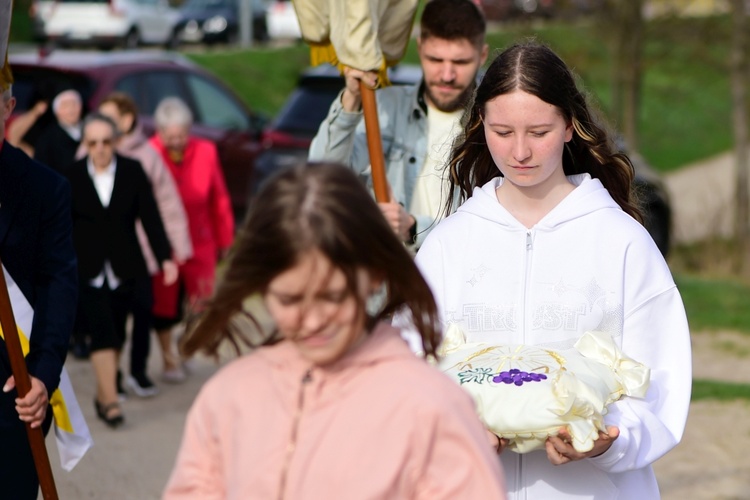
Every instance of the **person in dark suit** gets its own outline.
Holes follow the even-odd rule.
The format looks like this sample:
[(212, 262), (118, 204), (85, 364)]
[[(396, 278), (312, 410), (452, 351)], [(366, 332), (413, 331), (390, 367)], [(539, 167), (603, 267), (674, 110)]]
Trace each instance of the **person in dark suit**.
[(52, 101), (52, 108), (55, 118), (41, 133), (34, 145), (34, 159), (60, 172), (74, 162), (81, 138), (82, 98), (76, 90), (68, 89), (59, 93)]
[(69, 184), (61, 175), (31, 159), (23, 152), (4, 141), (5, 123), (16, 104), (9, 88), (2, 92), (0, 103), (0, 252), (8, 284), (13, 280), (34, 310), (29, 352), (26, 359), (31, 381), (31, 391), (23, 398), (18, 398), (5, 344), (0, 340), (0, 383), (4, 384), (0, 399), (0, 497), (17, 499), (36, 499), (40, 488), (24, 425), (26, 422), (47, 432), (51, 424), (52, 412), (49, 406), (49, 397), (58, 386), (74, 322), (78, 289), (76, 259), (72, 240), (71, 193)]
[(86, 157), (72, 164), (65, 172), (72, 189), (73, 238), (77, 256), (81, 295), (79, 302), (80, 325), (91, 338), (91, 359), (97, 382), (95, 405), (97, 416), (113, 429), (123, 423), (124, 417), (118, 402), (116, 386), (117, 360), (125, 338), (126, 318), (135, 305), (134, 301), (143, 296), (138, 286), (149, 287), (149, 275), (136, 233), (136, 220), (140, 219), (155, 255), (164, 274), (164, 283), (173, 283), (177, 278), (177, 266), (171, 259), (171, 250), (149, 182), (138, 161), (114, 154), (117, 127), (111, 119), (99, 113), (92, 113), (83, 122), (83, 143), (88, 153)]

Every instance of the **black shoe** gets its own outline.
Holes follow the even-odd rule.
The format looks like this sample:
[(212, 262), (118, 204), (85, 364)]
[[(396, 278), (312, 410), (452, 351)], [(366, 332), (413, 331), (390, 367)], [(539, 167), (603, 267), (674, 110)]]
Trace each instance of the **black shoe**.
[(120, 370), (117, 370), (116, 381), (116, 386), (119, 402), (123, 402), (127, 400), (127, 393), (123, 386), (122, 373)]
[[(114, 428), (118, 427), (124, 423), (124, 416), (122, 413), (118, 402), (111, 403), (106, 405), (101, 404), (96, 398), (94, 400), (96, 412), (98, 417), (106, 423), (109, 427)], [(110, 412), (115, 409), (119, 410), (117, 414), (109, 417)]]
[(159, 393), (158, 389), (144, 372), (139, 374), (133, 374), (127, 377), (125, 381), (126, 385), (138, 396), (142, 398), (152, 397)]

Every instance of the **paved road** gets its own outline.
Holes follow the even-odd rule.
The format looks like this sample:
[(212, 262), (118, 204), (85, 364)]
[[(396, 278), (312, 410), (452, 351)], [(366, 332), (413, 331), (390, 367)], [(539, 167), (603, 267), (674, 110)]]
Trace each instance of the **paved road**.
[[(97, 419), (93, 406), (94, 390), (94, 379), (90, 363), (69, 358), (66, 364), (80, 404), (88, 423), (95, 444), (72, 472), (66, 472), (60, 469), (53, 432), (48, 436), (47, 444), (59, 497), (64, 500), (73, 499), (143, 500), (158, 499), (173, 466), (180, 440), (186, 413), (203, 382), (215, 372), (217, 365), (205, 358), (197, 358), (192, 363), (192, 374), (184, 384), (178, 385), (159, 384), (161, 393), (152, 399), (140, 399), (132, 394), (122, 406), (127, 420), (123, 427), (113, 430)], [(151, 357), (150, 370), (155, 375), (160, 373), (156, 355)], [(155, 341), (152, 345), (152, 352), (159, 354)]]

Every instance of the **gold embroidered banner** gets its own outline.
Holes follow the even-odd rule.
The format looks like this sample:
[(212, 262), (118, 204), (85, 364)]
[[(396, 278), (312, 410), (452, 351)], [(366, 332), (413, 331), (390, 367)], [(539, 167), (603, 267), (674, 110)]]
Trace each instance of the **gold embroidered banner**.
[(311, 47), (311, 64), (315, 65), (327, 62), (340, 68), (346, 66), (365, 71), (379, 71), (381, 75), (381, 82), (387, 82), (385, 67), (395, 65), (404, 55), (410, 36), (419, 0), (293, 0), (303, 38)]

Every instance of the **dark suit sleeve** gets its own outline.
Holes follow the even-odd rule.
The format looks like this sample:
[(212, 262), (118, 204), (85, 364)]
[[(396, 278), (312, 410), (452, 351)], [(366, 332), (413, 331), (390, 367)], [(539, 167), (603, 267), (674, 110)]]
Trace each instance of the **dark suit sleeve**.
[(61, 371), (65, 360), (75, 317), (78, 289), (76, 257), (72, 239), (71, 192), (69, 182), (58, 178), (48, 194), (40, 198), (42, 204), (41, 215), (41, 227), (38, 233), (39, 237), (36, 247), (35, 263), (36, 267), (33, 282), (35, 300), (30, 351), (26, 359), (30, 374), (41, 380), (45, 385), (50, 393), (57, 388)]
[(166, 260), (171, 258), (172, 251), (168, 240), (166, 234), (159, 210), (153, 194), (153, 189), (147, 177), (140, 164), (141, 163), (137, 163), (137, 168), (132, 169), (136, 177), (136, 181), (138, 201), (138, 217), (141, 221), (155, 256), (160, 264)]

